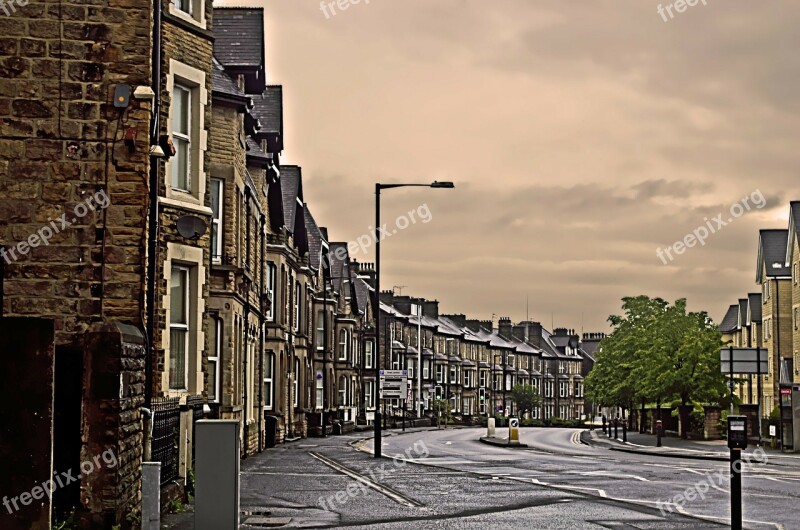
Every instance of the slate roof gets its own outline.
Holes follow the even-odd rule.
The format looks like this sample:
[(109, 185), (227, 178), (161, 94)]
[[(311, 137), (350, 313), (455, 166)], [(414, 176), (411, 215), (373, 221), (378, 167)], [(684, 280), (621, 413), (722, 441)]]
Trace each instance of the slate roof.
[(254, 105), (252, 113), (259, 121), (262, 126), (260, 133), (276, 133), (282, 135), (283, 129), (283, 107), (282, 86), (278, 85), (268, 85), (262, 94), (251, 95)]
[[(329, 256), (331, 266), (330, 269), (330, 276), (333, 287), (337, 292), (342, 292), (342, 285), (345, 278), (345, 273), (349, 260), (349, 253), (347, 249), (347, 243), (341, 242), (331, 242), (329, 245), (330, 249)], [(351, 293), (342, 293), (349, 297)]]
[(371, 287), (362, 279), (357, 277), (356, 272), (351, 272), (352, 284), (354, 288), (356, 300), (360, 313), (367, 314), (367, 307), (370, 302), (370, 295)]
[(599, 347), (600, 341), (594, 340), (590, 340), (588, 341), (583, 341), (580, 346), (583, 351), (590, 356), (593, 357), (595, 352), (597, 351)]
[(320, 268), (322, 257), (322, 241), (321, 233), (318, 226), (309, 209), (306, 203), (304, 210), (305, 222), (309, 248), (310, 264), (312, 268), (318, 271)]
[(762, 322), (762, 293), (748, 293), (749, 303), (749, 311), (748, 322), (754, 322), (758, 323)]
[(738, 304), (739, 308), (737, 318), (737, 327), (741, 327), (742, 325), (746, 325), (747, 320), (748, 308), (748, 302), (749, 302), (748, 298), (738, 299)]
[(227, 66), (248, 67), (258, 68), (265, 63), (264, 38), (264, 13), (263, 8), (219, 7), (215, 6), (213, 16), (214, 54), (222, 64)]
[(800, 240), (800, 201), (791, 201), (790, 204), (789, 229), (792, 233), (792, 237), (787, 237), (787, 247), (785, 253), (785, 263), (792, 263), (792, 253), (794, 245), (794, 240), (796, 239)]
[(231, 77), (225, 71), (223, 66), (216, 58), (212, 57), (212, 67), (211, 71), (212, 85), (212, 92), (240, 98), (248, 99), (244, 92), (239, 88)]
[[(790, 276), (790, 267), (785, 265), (788, 234), (788, 229), (764, 229), (760, 231), (758, 255), (757, 270), (757, 283), (762, 283), (762, 268), (766, 267), (766, 273), (768, 277)], [(777, 268), (772, 265), (777, 263), (781, 264)]]
[(284, 223), (287, 228), (290, 232), (294, 232), (295, 224), (295, 220), (298, 203), (298, 197), (302, 202), (301, 170), (299, 166), (280, 165), (281, 179), (281, 188), (283, 201)]
[(739, 308), (739, 304), (730, 305), (722, 321), (719, 326), (720, 331), (723, 333), (728, 333), (736, 330), (737, 326)]
[(251, 137), (247, 137), (246, 142), (247, 148), (247, 152), (246, 154), (249, 159), (256, 161), (260, 163), (269, 165), (273, 162), (273, 158), (270, 154), (265, 152)]

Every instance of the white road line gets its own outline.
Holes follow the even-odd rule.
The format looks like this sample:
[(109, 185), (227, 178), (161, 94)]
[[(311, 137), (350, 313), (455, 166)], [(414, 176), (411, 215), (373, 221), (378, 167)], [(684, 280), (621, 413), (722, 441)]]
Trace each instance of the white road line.
[(391, 488), (378, 483), (325, 456), (315, 452), (308, 452), (309, 455), (326, 465), (380, 493), (400, 504), (409, 507), (421, 507), (422, 504), (415, 500), (402, 494)]
[(620, 474), (609, 471), (598, 470), (598, 471), (583, 472), (573, 471), (567, 472), (573, 474), (577, 474), (587, 476), (606, 476), (614, 478), (632, 478), (641, 481), (649, 482), (649, 480), (643, 477), (635, 475), (625, 474)]

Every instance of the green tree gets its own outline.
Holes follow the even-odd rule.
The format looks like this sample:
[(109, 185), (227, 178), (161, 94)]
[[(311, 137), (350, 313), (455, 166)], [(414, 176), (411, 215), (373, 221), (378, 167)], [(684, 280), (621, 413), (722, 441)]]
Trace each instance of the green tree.
[(516, 405), (520, 416), (527, 412), (533, 413), (534, 409), (541, 404), (542, 399), (539, 391), (534, 386), (527, 384), (516, 384), (511, 391), (511, 399)]
[(719, 349), (722, 345), (720, 331), (705, 312), (687, 312), (685, 299), (678, 300), (672, 305), (661, 299), (639, 296), (622, 298), (625, 316), (610, 316), (609, 321), (615, 330), (601, 341), (595, 365), (586, 380), (587, 397), (601, 405), (628, 407), (635, 401), (655, 400), (658, 406), (663, 402), (679, 399), (681, 403), (681, 429), (684, 437), (688, 431), (689, 406), (692, 401), (705, 401), (718, 402), (725, 394), (724, 378), (719, 370)]

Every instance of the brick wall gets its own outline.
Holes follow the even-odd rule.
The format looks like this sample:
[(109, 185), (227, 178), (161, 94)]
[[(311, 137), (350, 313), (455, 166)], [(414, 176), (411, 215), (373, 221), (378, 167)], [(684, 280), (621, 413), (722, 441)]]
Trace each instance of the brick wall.
[[(112, 107), (115, 83), (149, 86), (152, 9), (150, 0), (94, 0), (90, 3), (62, 4), (32, 0), (25, 5), (5, 3), (13, 11), (0, 18), (0, 243), (16, 250), (6, 257), (5, 314), (52, 318), (57, 346), (82, 346), (88, 331), (95, 326), (119, 321), (142, 329), (148, 172), (149, 103), (132, 99), (127, 110)], [(109, 398), (92, 420), (109, 426), (108, 431), (83, 427), (81, 459), (92, 458), (100, 447), (114, 447), (121, 465), (111, 472), (97, 472), (81, 494), (84, 527), (93, 516), (125, 525), (129, 515), (136, 518), (141, 462), (141, 423), (138, 414), (144, 387), (136, 377), (127, 377), (126, 397)], [(141, 351), (127, 349), (118, 357), (112, 379), (141, 370)], [(136, 149), (131, 153), (121, 140), (126, 130), (135, 128)], [(97, 380), (96, 366), (85, 364), (84, 377)], [(101, 198), (82, 214), (90, 196)], [(56, 220), (63, 215), (69, 227)], [(90, 402), (87, 388), (83, 406)], [(17, 246), (27, 240), (30, 248)], [(106, 196), (111, 204), (102, 209)]]

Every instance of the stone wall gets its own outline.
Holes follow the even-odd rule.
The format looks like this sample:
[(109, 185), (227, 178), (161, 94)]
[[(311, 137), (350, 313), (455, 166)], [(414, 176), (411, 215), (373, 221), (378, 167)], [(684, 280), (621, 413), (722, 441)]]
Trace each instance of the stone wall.
[[(24, 6), (5, 2), (10, 14), (0, 17), (0, 243), (8, 249), (2, 257), (6, 265), (4, 312), (8, 316), (35, 316), (52, 320), (56, 345), (82, 350), (89, 331), (120, 322), (142, 329), (143, 300), (148, 194), (150, 101), (131, 99), (126, 109), (113, 107), (115, 85), (151, 86), (152, 3), (148, 0), (99, 0), (57, 3), (31, 0)], [(84, 355), (85, 388), (81, 459), (91, 459), (107, 448), (115, 449), (119, 467), (94, 473), (81, 484), (80, 510), (82, 527), (106, 526), (111, 521), (124, 525), (137, 516), (140, 500), (138, 496), (141, 467), (141, 424), (138, 409), (143, 391), (141, 346), (124, 347), (118, 342), (114, 361), (96, 363), (98, 356)], [(132, 151), (122, 141), (126, 135), (136, 140)], [(120, 380), (127, 394), (120, 398)]]

